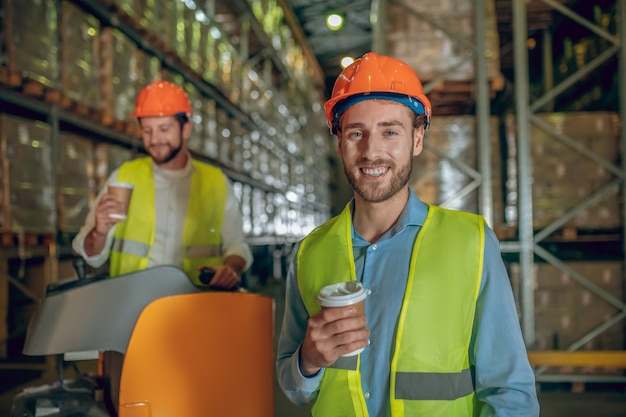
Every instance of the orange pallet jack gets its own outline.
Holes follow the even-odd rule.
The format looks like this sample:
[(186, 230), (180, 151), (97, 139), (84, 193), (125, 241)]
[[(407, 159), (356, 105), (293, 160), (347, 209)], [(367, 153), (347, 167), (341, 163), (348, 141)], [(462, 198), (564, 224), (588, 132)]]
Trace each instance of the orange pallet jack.
[(117, 357), (122, 358), (118, 390), (116, 380), (103, 371), (96, 376), (65, 380), (35, 389), (27, 389), (13, 399), (11, 417), (49, 416), (122, 417), (185, 417), (189, 416), (274, 417), (273, 299), (265, 296), (244, 292), (221, 292), (194, 285), (180, 269), (169, 266), (161, 266), (109, 279), (79, 279), (50, 286), (30, 323), (23, 352), (28, 355), (63, 355), (70, 358), (103, 358), (103, 352), (117, 352)]

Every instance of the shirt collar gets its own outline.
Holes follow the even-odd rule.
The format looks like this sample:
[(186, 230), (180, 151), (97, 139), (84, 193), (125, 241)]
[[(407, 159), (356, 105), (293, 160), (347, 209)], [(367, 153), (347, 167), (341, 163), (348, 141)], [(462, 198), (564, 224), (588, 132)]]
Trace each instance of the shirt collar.
[(192, 161), (191, 155), (188, 155), (187, 164), (181, 169), (163, 169), (152, 160), (152, 165), (153, 171), (155, 175), (168, 180), (177, 180), (188, 176), (192, 173), (194, 169)]
[[(389, 239), (405, 230), (409, 226), (423, 226), (425, 220), (428, 212), (428, 205), (420, 200), (415, 194), (412, 189), (409, 189), (409, 198), (397, 221), (387, 232), (382, 235), (378, 241)], [(352, 224), (352, 238), (363, 239), (358, 232), (356, 232)], [(351, 202), (351, 217), (354, 218), (354, 199)]]

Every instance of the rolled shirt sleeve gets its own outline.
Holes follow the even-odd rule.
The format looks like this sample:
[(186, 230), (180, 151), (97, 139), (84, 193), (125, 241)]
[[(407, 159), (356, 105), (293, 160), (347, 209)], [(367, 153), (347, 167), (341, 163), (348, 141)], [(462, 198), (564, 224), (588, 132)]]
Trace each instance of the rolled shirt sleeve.
[[(294, 260), (292, 260), (287, 274), (286, 289), (285, 310), (277, 352), (277, 378), (282, 391), (289, 400), (298, 405), (305, 405), (317, 397), (317, 393), (324, 371), (323, 370), (313, 377), (306, 377), (301, 374), (299, 366), (299, 355), (301, 344), (305, 337), (308, 314), (297, 286), (297, 280)], [(300, 244), (295, 244), (292, 254), (292, 258), (296, 256)]]
[(475, 390), (477, 398), (483, 405), (479, 415), (483, 417), (491, 416), (508, 417), (539, 417), (539, 406), (536, 393), (534, 373), (529, 363), (507, 271), (502, 260), (498, 241), (491, 229), (486, 228), (485, 257), (483, 279), (478, 299), (469, 354), (471, 363), (475, 366)]
[(225, 258), (231, 255), (238, 255), (246, 261), (245, 271), (251, 266), (253, 259), (252, 253), (248, 244), (246, 243), (243, 231), (243, 221), (240, 203), (235, 194), (232, 182), (224, 175), (227, 188), (227, 193), (225, 211), (221, 232), (223, 256)]
[(115, 231), (115, 227), (113, 227), (109, 230), (104, 248), (100, 253), (90, 256), (85, 253), (84, 242), (86, 237), (95, 226), (95, 210), (103, 194), (107, 193), (107, 185), (117, 180), (118, 168), (109, 175), (105, 186), (103, 186), (98, 195), (91, 206), (89, 211), (85, 219), (85, 222), (72, 242), (72, 247), (75, 252), (85, 260), (87, 264), (94, 268), (98, 268), (105, 264), (108, 259), (110, 254), (110, 250)]

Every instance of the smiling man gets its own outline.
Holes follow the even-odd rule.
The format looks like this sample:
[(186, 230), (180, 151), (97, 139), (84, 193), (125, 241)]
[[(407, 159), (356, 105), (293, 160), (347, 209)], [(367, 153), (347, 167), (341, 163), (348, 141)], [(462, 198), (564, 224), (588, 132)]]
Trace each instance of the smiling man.
[[(313, 416), (430, 417), (498, 416), (535, 417), (539, 415), (533, 371), (529, 365), (508, 277), (500, 255), (498, 240), (481, 216), (444, 209), (421, 202), (408, 186), (413, 158), (421, 153), (432, 107), (415, 72), (405, 62), (370, 52), (345, 69), (337, 79), (331, 97), (325, 104), (327, 121), (338, 141), (338, 154), (342, 158), (346, 176), (354, 191), (354, 197), (341, 214), (311, 232), (296, 246), (287, 278), (285, 313), (277, 353), (277, 378), (284, 393), (296, 404), (313, 403)], [(337, 282), (358, 280), (372, 293), (366, 298), (365, 317), (355, 315), (354, 306), (320, 309), (315, 297), (322, 287)], [(342, 356), (359, 348), (365, 348), (358, 356)]]
[(192, 111), (188, 95), (178, 86), (160, 79), (145, 87), (138, 95), (132, 118), (136, 118), (141, 128), (143, 144), (148, 155), (125, 163), (110, 174), (106, 186), (117, 181), (131, 183), (134, 187), (126, 219), (120, 219), (119, 213), (123, 208), (122, 203), (104, 187), (87, 217), (86, 222), (73, 242), (73, 248), (93, 267), (100, 267), (110, 258), (110, 275), (115, 276), (159, 265), (173, 265), (182, 268), (194, 283), (199, 283), (199, 269), (206, 266), (216, 271), (210, 286), (227, 289), (235, 287), (239, 283), (241, 275), (252, 263), (251, 251), (244, 240), (241, 212), (230, 181), (219, 168), (192, 159), (186, 145), (193, 129), (190, 119)]

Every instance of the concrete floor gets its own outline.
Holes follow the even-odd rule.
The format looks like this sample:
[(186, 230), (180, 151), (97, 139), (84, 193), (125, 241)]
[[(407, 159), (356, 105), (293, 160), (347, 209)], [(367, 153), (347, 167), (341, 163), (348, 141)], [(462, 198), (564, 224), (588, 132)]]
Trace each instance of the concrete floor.
[(626, 416), (626, 395), (623, 393), (611, 392), (586, 392), (582, 393), (560, 392), (539, 392), (539, 398), (542, 417), (622, 417)]
[[(539, 392), (539, 398), (541, 409), (541, 417), (626, 417), (626, 394), (623, 389), (619, 390), (608, 388), (600, 390), (590, 385), (586, 392), (570, 392), (566, 386), (547, 386)], [(298, 407), (288, 401), (282, 393), (276, 383), (275, 388), (275, 417), (310, 417), (310, 407)], [(276, 337), (278, 336), (284, 308), (284, 283), (280, 281), (272, 281), (271, 285), (257, 287), (255, 291), (273, 298), (275, 300), (276, 324)], [(12, 391), (0, 392), (0, 416), (10, 416), (11, 399), (18, 392)], [(80, 365), (81, 370), (85, 371), (84, 365)]]

